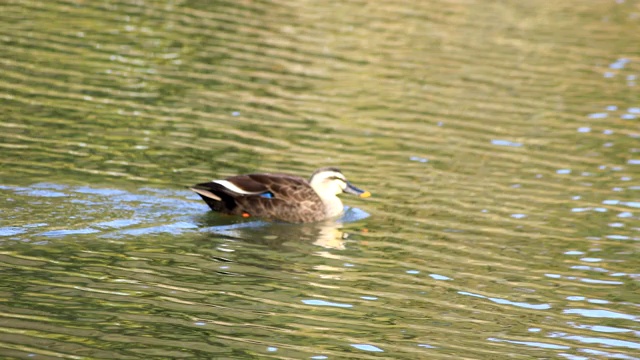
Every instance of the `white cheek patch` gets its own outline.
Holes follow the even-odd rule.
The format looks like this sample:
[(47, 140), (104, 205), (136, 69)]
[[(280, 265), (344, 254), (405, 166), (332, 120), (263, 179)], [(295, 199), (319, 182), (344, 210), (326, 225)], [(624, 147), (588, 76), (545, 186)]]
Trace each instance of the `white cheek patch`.
[(226, 180), (213, 180), (212, 182), (216, 183), (235, 193), (236, 193), (244, 195), (253, 195), (260, 194), (263, 192), (251, 192), (244, 190), (240, 188), (234, 184)]

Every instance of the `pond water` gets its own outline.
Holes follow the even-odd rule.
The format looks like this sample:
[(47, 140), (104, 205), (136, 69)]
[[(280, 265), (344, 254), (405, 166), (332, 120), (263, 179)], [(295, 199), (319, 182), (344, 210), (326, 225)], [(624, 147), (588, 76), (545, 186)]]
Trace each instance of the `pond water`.
[[(640, 359), (640, 1), (396, 1), (380, 2), (344, 1), (151, 1), (11, 0), (0, 3), (0, 152), (0, 357), (5, 358), (56, 359), (218, 358), (335, 359), (495, 359), (499, 358)], [(348, 211), (342, 219), (315, 224), (291, 225), (215, 215), (186, 185), (255, 170), (308, 175), (319, 166), (338, 166), (354, 184), (373, 193), (367, 200), (343, 196)]]

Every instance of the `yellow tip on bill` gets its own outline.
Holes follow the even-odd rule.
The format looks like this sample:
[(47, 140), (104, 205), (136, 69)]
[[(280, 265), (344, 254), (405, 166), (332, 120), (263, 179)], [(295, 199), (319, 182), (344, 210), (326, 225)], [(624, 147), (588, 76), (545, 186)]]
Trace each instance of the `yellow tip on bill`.
[(359, 197), (364, 198), (370, 197), (371, 195), (371, 193), (367, 191), (365, 191), (365, 192), (359, 195)]

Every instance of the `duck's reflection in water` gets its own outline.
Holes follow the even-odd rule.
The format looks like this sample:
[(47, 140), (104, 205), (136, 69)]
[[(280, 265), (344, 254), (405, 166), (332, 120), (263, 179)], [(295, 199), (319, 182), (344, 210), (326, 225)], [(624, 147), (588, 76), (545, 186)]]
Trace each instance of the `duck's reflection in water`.
[[(324, 248), (341, 250), (345, 249), (345, 244), (348, 234), (343, 229), (344, 224), (367, 218), (369, 214), (356, 208), (346, 208), (345, 214), (338, 219), (332, 219), (314, 223), (302, 224), (295, 224), (260, 221), (248, 221), (229, 223), (230, 217), (208, 215), (201, 221), (204, 226), (201, 231), (211, 234), (221, 235), (236, 240), (242, 240), (247, 242), (264, 244), (273, 247), (279, 247), (288, 242), (301, 242), (310, 243)], [(232, 219), (237, 222), (237, 217)]]

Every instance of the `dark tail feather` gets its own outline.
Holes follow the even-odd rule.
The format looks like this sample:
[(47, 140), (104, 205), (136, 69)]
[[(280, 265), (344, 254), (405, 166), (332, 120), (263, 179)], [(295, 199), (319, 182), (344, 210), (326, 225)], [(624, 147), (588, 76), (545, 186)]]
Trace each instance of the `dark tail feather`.
[(212, 182), (198, 184), (188, 188), (197, 193), (213, 211), (231, 214), (237, 206), (235, 200), (230, 196), (219, 190), (220, 185)]

